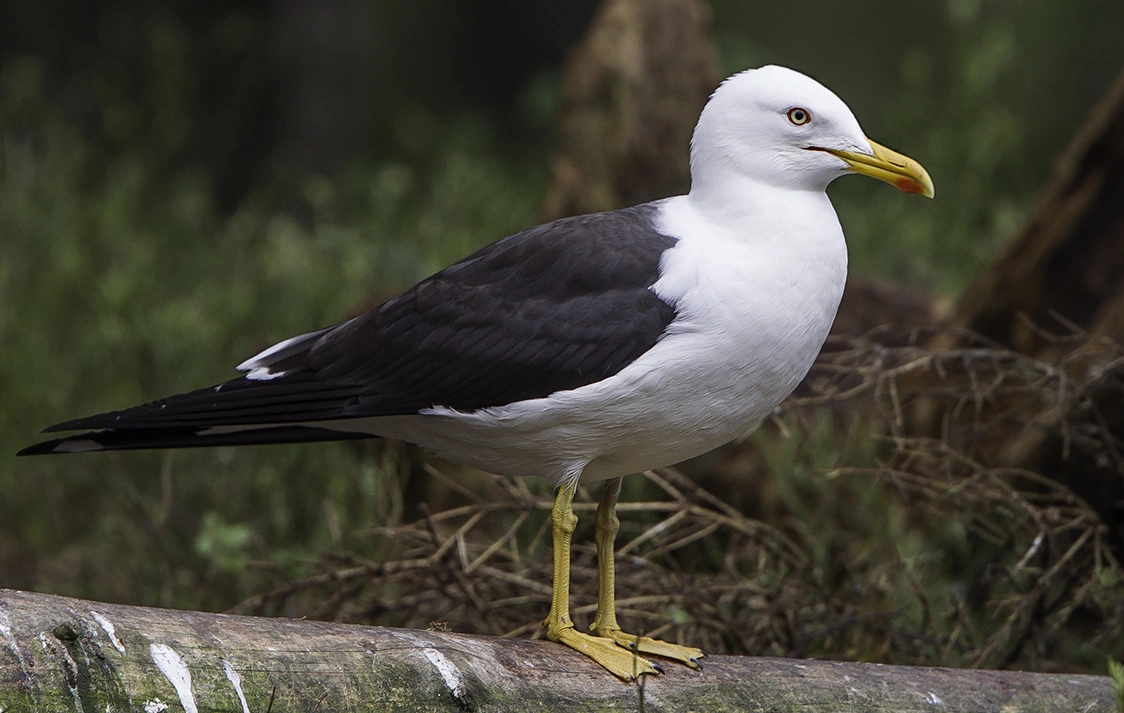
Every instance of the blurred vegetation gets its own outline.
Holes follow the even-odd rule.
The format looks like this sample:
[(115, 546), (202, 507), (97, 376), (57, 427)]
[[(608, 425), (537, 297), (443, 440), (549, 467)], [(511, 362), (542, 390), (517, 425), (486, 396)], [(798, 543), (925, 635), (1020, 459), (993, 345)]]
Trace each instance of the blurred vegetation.
[[(17, 3), (3, 9), (0, 107), (0, 585), (129, 603), (221, 610), (283, 582), (319, 571), (326, 553), (357, 553), (374, 560), (390, 551), (371, 529), (415, 519), (421, 499), (435, 510), (465, 498), (423, 471), (423, 456), (397, 443), (366, 443), (14, 460), (11, 454), (60, 419), (116, 408), (231, 377), (231, 365), (279, 339), (344, 319), (491, 240), (536, 222), (544, 185), (563, 49), (578, 35), (593, 3), (576, 3), (563, 20), (511, 10), (521, 24), (508, 28), (495, 4), (428, 1), (403, 9), (392, 2), (345, 8), (325, 46), (291, 37), (303, 18), (280, 18), (266, 5), (123, 4)], [(873, 182), (844, 180), (831, 189), (849, 238), (854, 269), (955, 293), (1018, 222), (1085, 111), (1121, 64), (1118, 35), (1124, 8), (1097, 2), (1013, 4), (959, 0), (925, 5), (883, 2), (776, 4), (715, 1), (715, 33), (727, 70), (776, 61), (818, 76), (848, 101), (873, 137), (922, 161), (935, 177), (937, 201), (908, 200)], [(888, 569), (865, 609), (893, 621), (923, 616), (903, 589), (969, 591), (978, 570), (966, 565), (978, 544), (954, 522), (917, 524), (907, 503), (886, 483), (825, 478), (824, 467), (873, 463), (865, 430), (844, 437), (817, 425), (787, 440), (765, 431), (754, 439), (777, 490), (772, 506), (752, 514), (807, 546), (821, 574), (846, 588), (860, 582), (832, 564), (841, 548), (874, 569), (892, 553), (911, 563), (937, 558), (944, 565), (917, 569), (908, 585)], [(1054, 655), (1053, 667), (1096, 668), (1092, 651)], [(879, 659), (879, 649), (850, 643), (837, 654)], [(625, 496), (649, 497), (639, 478)], [(312, 103), (327, 117), (301, 118)], [(474, 488), (488, 479), (462, 472)]]
[[(59, 413), (87, 413), (230, 377), (229, 365), (285, 336), (342, 320), (494, 238), (533, 223), (544, 172), (540, 164), (519, 156), (504, 157), (487, 125), (469, 116), (446, 122), (422, 115), (405, 125), (403, 144), (427, 151), (414, 162), (386, 161), (348, 175), (338, 184), (317, 176), (303, 183), (303, 216), (261, 207), (266, 198), (251, 198), (228, 216), (216, 210), (203, 172), (187, 170), (163, 178), (142, 151), (92, 157), (80, 134), (48, 105), (33, 62), (12, 63), (4, 68), (5, 175), (0, 194), (0, 221), (5, 257), (0, 273), (3, 358), (0, 448), (6, 473), (0, 481), (4, 584), (92, 596), (214, 608), (253, 589), (223, 595), (199, 587), (210, 554), (229, 564), (232, 548), (268, 542), (272, 552), (294, 546), (314, 552), (331, 545), (308, 530), (322, 525), (324, 500), (347, 504), (361, 523), (385, 515), (388, 483), (354, 449), (326, 447), (129, 455), (118, 458), (16, 463), (10, 454)], [(161, 587), (138, 587), (129, 575), (156, 580), (168, 574), (153, 561), (118, 562), (121, 552), (153, 553), (153, 547), (174, 549), (166, 554), (176, 565), (172, 600), (151, 598)], [(252, 520), (256, 541), (231, 524)], [(165, 470), (164, 484), (143, 474)], [(238, 504), (218, 516), (213, 507)], [(179, 475), (208, 472), (205, 479)]]

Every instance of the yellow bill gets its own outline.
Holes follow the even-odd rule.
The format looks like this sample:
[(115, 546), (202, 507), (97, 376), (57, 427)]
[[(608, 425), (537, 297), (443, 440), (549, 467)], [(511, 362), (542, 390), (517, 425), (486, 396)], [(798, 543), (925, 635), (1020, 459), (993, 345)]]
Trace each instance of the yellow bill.
[(823, 149), (846, 162), (853, 172), (886, 182), (905, 192), (917, 194), (930, 198), (934, 197), (934, 185), (927, 171), (915, 160), (868, 139), (873, 151), (873, 155), (833, 149)]

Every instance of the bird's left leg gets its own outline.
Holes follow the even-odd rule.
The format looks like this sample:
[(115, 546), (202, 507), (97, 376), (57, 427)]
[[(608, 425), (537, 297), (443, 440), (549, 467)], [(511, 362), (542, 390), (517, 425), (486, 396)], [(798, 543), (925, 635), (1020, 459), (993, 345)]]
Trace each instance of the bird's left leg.
[(679, 661), (693, 668), (699, 668), (698, 659), (706, 655), (699, 649), (665, 642), (652, 638), (629, 634), (622, 632), (617, 622), (615, 611), (615, 540), (619, 527), (619, 520), (615, 512), (623, 478), (605, 481), (596, 514), (596, 541), (597, 545), (599, 590), (597, 612), (589, 629), (598, 636), (611, 639), (621, 646), (640, 653), (655, 655)]

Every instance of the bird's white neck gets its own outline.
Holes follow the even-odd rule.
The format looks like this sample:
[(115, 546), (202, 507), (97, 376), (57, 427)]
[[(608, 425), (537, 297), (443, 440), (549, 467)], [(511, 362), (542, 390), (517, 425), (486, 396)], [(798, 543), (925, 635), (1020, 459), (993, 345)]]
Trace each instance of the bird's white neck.
[[(736, 233), (743, 233), (755, 240), (768, 239), (774, 236), (789, 243), (796, 236), (810, 248), (820, 245), (834, 252), (842, 250), (845, 258), (845, 247), (835, 211), (826, 193), (821, 190), (802, 190), (785, 187), (779, 187), (758, 181), (727, 169), (713, 170), (694, 175), (691, 190), (685, 198), (693, 212), (710, 223)], [(751, 225), (753, 230), (744, 230)]]

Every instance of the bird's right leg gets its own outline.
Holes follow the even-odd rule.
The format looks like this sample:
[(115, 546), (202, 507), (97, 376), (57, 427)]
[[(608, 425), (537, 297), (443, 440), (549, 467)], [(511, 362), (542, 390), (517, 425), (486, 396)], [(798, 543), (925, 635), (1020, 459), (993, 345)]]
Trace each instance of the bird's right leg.
[(598, 604), (594, 620), (589, 629), (598, 636), (608, 638), (620, 646), (642, 654), (657, 655), (679, 661), (693, 668), (699, 668), (699, 659), (705, 655), (702, 650), (623, 632), (617, 622), (615, 607), (615, 540), (620, 524), (615, 510), (623, 478), (605, 481), (596, 514), (596, 538), (598, 557), (599, 589)]
[(577, 519), (573, 512), (572, 503), (577, 486), (576, 480), (564, 483), (557, 492), (552, 512), (554, 565), (551, 610), (543, 624), (547, 630), (547, 638), (564, 644), (586, 655), (615, 675), (627, 681), (635, 679), (641, 674), (659, 672), (653, 664), (635, 653), (618, 646), (612, 639), (594, 636), (576, 630), (569, 615), (569, 591), (571, 542)]

